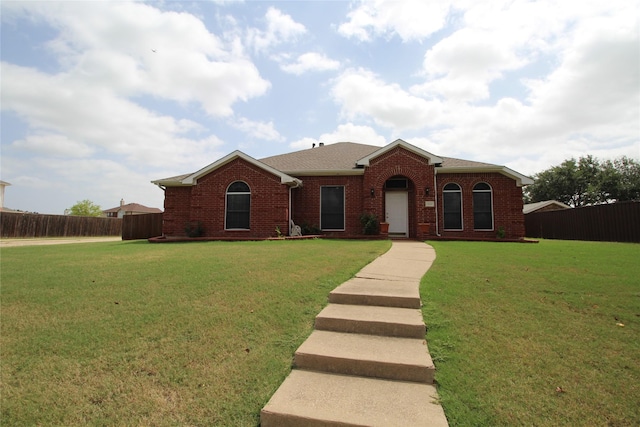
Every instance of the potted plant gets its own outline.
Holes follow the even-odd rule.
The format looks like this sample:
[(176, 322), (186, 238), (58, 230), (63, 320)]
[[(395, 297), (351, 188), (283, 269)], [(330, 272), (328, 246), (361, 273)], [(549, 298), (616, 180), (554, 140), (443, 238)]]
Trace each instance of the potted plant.
[(419, 231), (423, 234), (429, 234), (430, 230), (430, 223), (426, 222), (423, 222), (418, 224)]

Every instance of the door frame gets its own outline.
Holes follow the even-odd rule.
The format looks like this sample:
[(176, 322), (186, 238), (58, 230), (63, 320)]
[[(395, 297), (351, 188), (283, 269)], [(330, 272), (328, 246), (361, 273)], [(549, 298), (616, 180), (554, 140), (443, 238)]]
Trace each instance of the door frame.
[[(399, 208), (400, 215), (404, 215), (404, 231), (396, 229), (394, 231), (393, 225), (389, 223), (389, 234), (407, 237), (409, 236), (409, 191), (385, 191), (385, 222), (389, 222), (389, 207), (392, 205), (396, 208)], [(393, 200), (396, 195), (401, 195), (400, 200), (397, 197)]]

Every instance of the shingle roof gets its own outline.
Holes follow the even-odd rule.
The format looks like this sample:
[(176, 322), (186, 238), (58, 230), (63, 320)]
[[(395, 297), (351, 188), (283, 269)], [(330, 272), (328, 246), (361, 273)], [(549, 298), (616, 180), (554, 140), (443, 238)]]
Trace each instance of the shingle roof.
[(443, 161), (442, 163), (442, 167), (494, 167), (498, 165), (488, 163), (473, 161), (461, 159), (445, 157), (442, 157)]
[(341, 142), (317, 147), (290, 153), (260, 159), (260, 161), (274, 168), (285, 172), (318, 171), (340, 171), (356, 169), (355, 165), (356, 161), (372, 153), (382, 147), (348, 142)]
[(162, 213), (162, 210), (158, 208), (154, 208), (135, 203), (131, 203), (109, 209), (102, 211), (106, 213), (111, 212), (116, 212), (123, 211), (127, 212), (150, 213)]
[[(384, 147), (348, 142), (341, 142), (264, 158), (256, 161), (283, 173), (298, 176), (311, 175), (321, 173), (347, 174), (352, 173), (363, 173), (364, 169), (355, 167), (357, 162), (371, 155)], [(488, 170), (503, 173), (514, 178), (520, 183), (528, 184), (533, 182), (528, 178), (503, 166), (493, 164), (446, 157), (431, 157), (442, 161), (438, 168), (441, 173), (468, 172), (475, 172), (479, 170)], [(166, 185), (178, 184), (193, 174), (187, 174), (155, 181), (152, 183)], [(404, 141), (397, 140), (407, 145)]]
[(546, 201), (542, 201), (523, 205), (523, 213), (525, 214), (530, 213), (548, 206), (551, 205), (555, 205), (559, 209), (568, 209), (572, 207), (556, 200), (548, 200)]
[[(348, 142), (341, 142), (333, 144), (265, 158), (259, 161), (277, 169), (288, 173), (306, 171), (319, 171), (344, 170), (355, 169), (355, 163), (359, 160), (373, 153), (382, 147)], [(454, 158), (442, 157), (442, 167), (496, 167), (497, 165)]]

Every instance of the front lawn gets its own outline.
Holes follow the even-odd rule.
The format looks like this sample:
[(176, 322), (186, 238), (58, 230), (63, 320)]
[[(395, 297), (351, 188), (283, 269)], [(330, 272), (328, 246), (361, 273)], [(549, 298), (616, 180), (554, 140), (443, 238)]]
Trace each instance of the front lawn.
[(544, 240), (537, 244), (470, 242), (430, 242), (436, 250), (437, 258), (429, 272), (423, 277), (421, 288), (429, 347), (437, 368), (436, 378), (442, 403), (452, 426), (640, 426), (640, 244)]
[(294, 351), (311, 332), (314, 318), (326, 303), (328, 293), (390, 247), (389, 241), (349, 241), (307, 240), (233, 243), (211, 242), (180, 244), (149, 244), (145, 242), (123, 242), (5, 248), (1, 250), (0, 424), (15, 426), (52, 425), (203, 425), (256, 426), (260, 410), (288, 374)]

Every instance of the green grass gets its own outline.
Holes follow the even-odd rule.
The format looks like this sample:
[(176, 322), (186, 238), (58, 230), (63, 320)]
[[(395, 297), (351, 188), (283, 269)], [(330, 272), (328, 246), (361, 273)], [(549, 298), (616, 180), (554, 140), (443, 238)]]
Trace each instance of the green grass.
[(294, 351), (311, 332), (314, 318), (326, 303), (328, 293), (389, 247), (386, 241), (349, 241), (309, 240), (229, 243), (149, 244), (145, 242), (124, 242), (7, 248), (1, 251), (0, 424), (16, 426), (49, 425), (147, 425), (162, 426), (205, 425), (256, 426), (260, 410), (288, 374)]
[(452, 426), (640, 426), (640, 245), (596, 242), (542, 241), (537, 244), (470, 242), (430, 242), (436, 250), (437, 259), (422, 281), (421, 288), (429, 347), (437, 369), (436, 379), (442, 404)]

